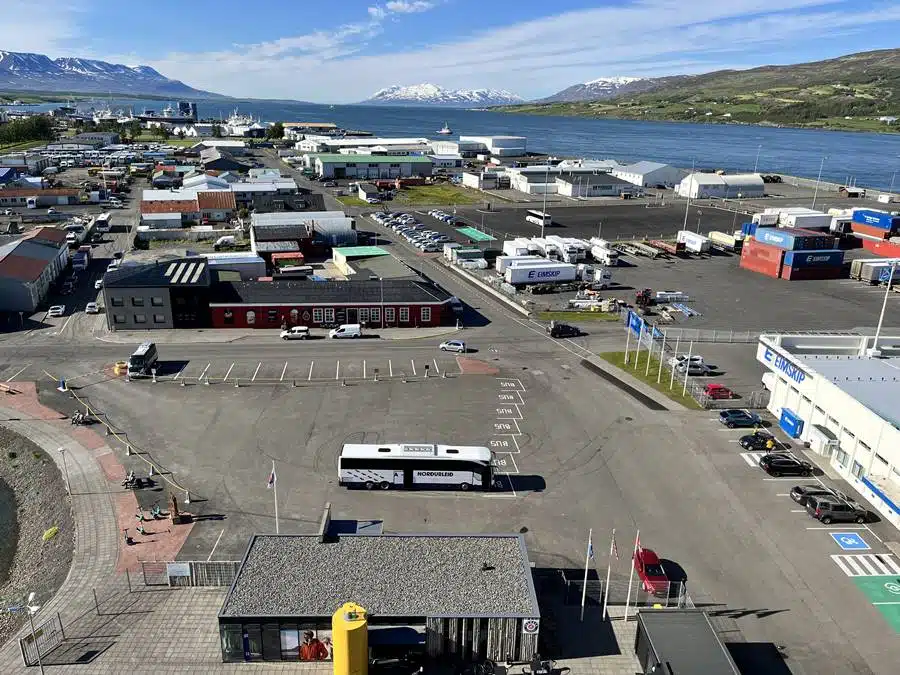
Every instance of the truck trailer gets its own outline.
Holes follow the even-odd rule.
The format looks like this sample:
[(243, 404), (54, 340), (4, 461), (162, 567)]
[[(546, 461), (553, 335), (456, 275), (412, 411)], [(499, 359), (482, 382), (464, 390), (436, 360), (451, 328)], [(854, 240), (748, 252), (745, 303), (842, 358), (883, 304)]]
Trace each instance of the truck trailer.
[(549, 265), (526, 265), (507, 268), (505, 272), (505, 282), (515, 286), (567, 282), (575, 280), (577, 275), (577, 266), (566, 263), (558, 263)]

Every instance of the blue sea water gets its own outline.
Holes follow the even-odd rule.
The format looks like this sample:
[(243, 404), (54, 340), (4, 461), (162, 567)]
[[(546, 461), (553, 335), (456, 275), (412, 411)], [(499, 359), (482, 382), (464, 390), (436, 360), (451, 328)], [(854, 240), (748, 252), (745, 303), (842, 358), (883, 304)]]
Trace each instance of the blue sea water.
[[(437, 137), (436, 132), (446, 121), (456, 135), (526, 135), (529, 150), (565, 156), (616, 159), (620, 161), (652, 160), (687, 168), (693, 166), (728, 170), (753, 170), (758, 155), (758, 170), (763, 173), (778, 173), (816, 178), (821, 163), (823, 180), (843, 183), (851, 180), (862, 186), (888, 189), (900, 165), (900, 134), (881, 134), (735, 125), (588, 119), (510, 114), (479, 111), (426, 108), (337, 105), (333, 106), (273, 101), (250, 100), (246, 101), (198, 101), (200, 117), (227, 117), (236, 107), (242, 113), (260, 117), (264, 121), (305, 121), (334, 122), (342, 128), (366, 130), (380, 136)], [(113, 100), (112, 109), (132, 107), (138, 113), (146, 107), (160, 110), (166, 102)], [(94, 104), (98, 109), (107, 103), (102, 101)]]

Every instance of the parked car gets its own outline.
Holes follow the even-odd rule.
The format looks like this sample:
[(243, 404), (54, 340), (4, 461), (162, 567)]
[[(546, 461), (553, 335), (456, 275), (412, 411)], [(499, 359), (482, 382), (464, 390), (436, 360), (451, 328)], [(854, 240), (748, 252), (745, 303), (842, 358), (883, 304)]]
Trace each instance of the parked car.
[(367, 197), (365, 201), (369, 204), (377, 204), (381, 202), (381, 200), (377, 198), (371, 197)]
[[(666, 363), (671, 367), (676, 367), (688, 360), (688, 356), (686, 354), (682, 354), (671, 357)], [(704, 358), (700, 355), (692, 355), (689, 361), (693, 364), (702, 365), (704, 362)]]
[(777, 444), (776, 440), (772, 435), (765, 432), (757, 432), (755, 433), (743, 436), (739, 440), (739, 444), (743, 449), (757, 451), (765, 450), (769, 451), (774, 450)]
[(50, 317), (59, 317), (63, 316), (66, 310), (66, 305), (53, 305), (48, 309), (47, 316)]
[(867, 522), (869, 515), (868, 510), (857, 503), (850, 500), (841, 500), (835, 497), (819, 496), (821, 497), (810, 497), (807, 501), (805, 507), (809, 515), (826, 525), (832, 522), (854, 522), (860, 524)]
[(323, 187), (330, 188), (337, 187), (337, 183), (334, 181), (327, 180), (323, 182)]
[(811, 475), (814, 467), (808, 462), (798, 459), (792, 455), (787, 453), (769, 453), (760, 458), (759, 465), (766, 473), (774, 477), (789, 476), (801, 476), (805, 477)]
[(459, 353), (467, 353), (467, 347), (465, 342), (461, 340), (449, 340), (440, 344), (439, 348), (442, 351), (449, 351)]
[(729, 428), (745, 428), (757, 426), (761, 424), (761, 418), (756, 414), (744, 409), (727, 409), (719, 412), (719, 422)]
[(561, 322), (553, 320), (546, 328), (547, 332), (552, 338), (561, 338), (576, 337), (581, 335), (581, 331), (577, 327)]
[(99, 304), (95, 302), (87, 302), (85, 309), (85, 313), (90, 314), (100, 314)]
[(329, 332), (329, 337), (333, 339), (350, 338), (357, 338), (361, 337), (361, 324), (343, 324)]
[(729, 388), (717, 383), (710, 383), (704, 386), (704, 394), (714, 400), (725, 400), (734, 398), (734, 393)]
[(639, 547), (633, 557), (634, 568), (641, 581), (642, 587), (647, 592), (659, 596), (664, 596), (668, 595), (670, 583), (657, 554), (652, 550)]
[(791, 488), (790, 495), (791, 499), (800, 505), (805, 506), (811, 498), (840, 499), (838, 500), (849, 501), (846, 495), (832, 488), (826, 487), (820, 484), (814, 485), (798, 485)]
[(304, 340), (309, 338), (309, 327), (305, 326), (294, 326), (287, 330), (282, 330), (280, 334), (281, 339), (286, 340), (298, 340), (296, 339)]
[(54, 215), (59, 213), (58, 210), (57, 210), (53, 208), (48, 208), (47, 210), (47, 214), (50, 215)]
[(14, 211), (10, 209), (6, 209), (3, 211), (3, 215), (6, 216), (12, 216), (14, 215)]
[(690, 377), (699, 376), (703, 376), (712, 372), (711, 367), (703, 363), (697, 363), (684, 361), (675, 367), (676, 373), (684, 374), (686, 372)]

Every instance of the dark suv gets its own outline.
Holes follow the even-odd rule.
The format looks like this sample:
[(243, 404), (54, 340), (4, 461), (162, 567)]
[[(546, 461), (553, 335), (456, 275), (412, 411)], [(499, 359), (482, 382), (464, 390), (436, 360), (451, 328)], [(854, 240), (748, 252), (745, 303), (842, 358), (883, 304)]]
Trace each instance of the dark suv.
[(824, 497), (810, 497), (806, 504), (806, 509), (810, 516), (825, 524), (833, 522), (854, 522), (862, 524), (868, 520), (868, 511), (858, 504), (849, 500), (845, 501), (834, 498), (830, 501)]
[(763, 456), (759, 459), (759, 465), (765, 472), (774, 477), (787, 476), (801, 476), (805, 477), (811, 475), (814, 467), (808, 462), (800, 460), (788, 453), (771, 453)]
[(547, 331), (552, 338), (560, 338), (577, 337), (581, 335), (581, 331), (576, 327), (569, 324), (554, 321), (547, 327)]

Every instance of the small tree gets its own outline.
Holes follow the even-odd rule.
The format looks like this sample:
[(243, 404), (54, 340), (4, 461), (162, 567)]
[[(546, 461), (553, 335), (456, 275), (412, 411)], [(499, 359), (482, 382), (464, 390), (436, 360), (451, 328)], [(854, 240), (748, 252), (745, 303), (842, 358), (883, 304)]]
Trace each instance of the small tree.
[(223, 134), (221, 125), (217, 124), (213, 124), (215, 125), (212, 125), (212, 134), (214, 138), (221, 138)]
[(143, 130), (141, 122), (138, 120), (132, 120), (128, 125), (129, 134), (132, 140), (136, 139), (141, 135)]
[(283, 123), (279, 121), (271, 125), (266, 131), (266, 139), (282, 139), (284, 136), (284, 128)]
[(184, 130), (183, 129), (179, 129), (178, 134), (179, 139), (184, 140), (184, 139), (186, 136), (186, 134)]

